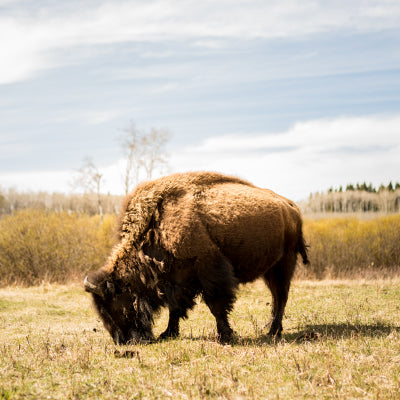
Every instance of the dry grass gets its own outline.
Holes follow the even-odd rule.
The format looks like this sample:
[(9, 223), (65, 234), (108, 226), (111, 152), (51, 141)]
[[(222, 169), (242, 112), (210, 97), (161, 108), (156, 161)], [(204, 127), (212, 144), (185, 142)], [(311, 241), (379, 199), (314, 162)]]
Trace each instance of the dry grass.
[[(263, 335), (270, 296), (261, 281), (243, 288), (231, 317), (232, 324), (240, 338), (234, 345), (221, 345), (216, 342), (215, 323), (204, 303), (200, 303), (182, 325), (182, 334), (179, 339), (152, 344), (116, 348), (94, 313), (88, 296), (80, 286), (56, 286), (44, 285), (33, 288), (6, 288), (0, 290), (0, 399), (36, 399), (163, 399), (167, 398), (186, 399), (320, 399), (327, 398), (350, 399), (397, 399), (400, 395), (400, 280), (377, 281), (346, 281), (294, 282), (284, 321), (284, 338), (275, 344)], [(156, 332), (160, 333), (166, 323), (166, 313), (162, 313), (157, 321)]]
[(366, 220), (361, 220), (357, 218), (333, 218), (317, 220), (306, 219), (304, 225), (304, 235), (310, 246), (309, 256), (312, 265), (305, 267), (299, 267), (297, 276), (316, 279), (337, 278), (362, 278), (366, 276), (373, 278), (387, 278), (400, 277), (400, 214)]
[(32, 209), (18, 212), (13, 215), (0, 219), (0, 286), (5, 286), (10, 284), (31, 285), (37, 285), (43, 282), (51, 282), (66, 283), (76, 279), (81, 280), (84, 273), (90, 269), (98, 268), (103, 264), (109, 253), (113, 243), (113, 237), (115, 218), (111, 216), (107, 216), (101, 225), (99, 216), (80, 215), (72, 213), (62, 212), (58, 213)]
[[(87, 271), (101, 267), (107, 259), (115, 237), (115, 216), (106, 216), (102, 225), (98, 216), (92, 216), (27, 209), (0, 219), (0, 287), (15, 284), (27, 286), (50, 282), (65, 283), (81, 281)], [(334, 218), (318, 220), (305, 219), (304, 230), (306, 240), (310, 246), (311, 267), (299, 265), (296, 277), (302, 279), (353, 278), (391, 278), (400, 277), (400, 214), (366, 220), (354, 218)]]

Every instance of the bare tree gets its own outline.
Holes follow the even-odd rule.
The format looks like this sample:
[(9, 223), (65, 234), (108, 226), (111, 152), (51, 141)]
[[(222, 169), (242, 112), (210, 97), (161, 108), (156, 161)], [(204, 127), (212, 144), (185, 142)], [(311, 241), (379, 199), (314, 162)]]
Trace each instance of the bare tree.
[(86, 157), (83, 162), (83, 166), (79, 169), (73, 183), (73, 186), (83, 189), (84, 192), (95, 193), (97, 197), (98, 209), (99, 214), (102, 222), (103, 222), (103, 210), (101, 196), (101, 187), (103, 178), (103, 174), (98, 170), (93, 161), (90, 157)]
[(141, 144), (142, 133), (139, 131), (133, 122), (131, 122), (130, 126), (124, 130), (125, 134), (120, 140), (124, 155), (126, 159), (126, 165), (123, 180), (125, 195), (129, 192), (133, 184), (138, 182), (139, 178), (139, 174), (142, 155)]
[(152, 128), (150, 132), (140, 131), (132, 121), (130, 126), (124, 130), (125, 134), (120, 140), (123, 151), (126, 161), (126, 165), (124, 173), (123, 180), (125, 194), (129, 193), (132, 187), (139, 182), (142, 170), (146, 179), (151, 179), (154, 173), (157, 169), (161, 169), (167, 165), (167, 159), (165, 150), (165, 146), (170, 137), (169, 133), (165, 130)]
[(149, 133), (143, 136), (142, 141), (143, 151), (144, 149), (143, 165), (146, 175), (146, 179), (151, 179), (156, 168), (162, 169), (166, 167), (167, 163), (167, 159), (165, 151), (165, 146), (168, 141), (170, 137), (169, 133), (165, 130), (158, 130), (153, 128)]

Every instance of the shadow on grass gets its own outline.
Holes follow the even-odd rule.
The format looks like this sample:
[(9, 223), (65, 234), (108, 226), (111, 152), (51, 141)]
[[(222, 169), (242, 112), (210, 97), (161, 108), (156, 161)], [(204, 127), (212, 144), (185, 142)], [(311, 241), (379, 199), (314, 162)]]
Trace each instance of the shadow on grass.
[[(279, 343), (299, 343), (328, 340), (337, 340), (360, 337), (386, 337), (394, 332), (400, 334), (400, 326), (379, 323), (375, 324), (354, 324), (340, 323), (338, 324), (326, 324), (306, 325), (304, 329), (300, 331), (292, 333), (283, 333), (282, 338), (277, 338), (266, 335), (262, 335), (256, 338), (252, 337), (243, 337), (237, 336), (228, 344), (232, 346), (256, 346), (275, 345)], [(188, 340), (199, 341), (218, 342), (218, 338), (203, 335), (199, 337), (180, 337), (171, 339), (164, 339), (161, 341), (178, 340), (183, 339)]]
[(297, 333), (294, 333), (283, 335), (284, 339), (289, 342), (298, 341), (296, 342), (326, 339), (331, 339), (335, 340), (344, 339), (355, 337), (382, 337), (387, 336), (394, 332), (400, 333), (400, 327), (388, 324), (377, 323), (375, 324), (361, 324), (339, 323), (337, 324), (326, 324), (306, 325), (304, 330)]
[(328, 340), (337, 340), (360, 337), (367, 337), (371, 338), (378, 337), (386, 337), (394, 332), (400, 334), (400, 326), (379, 323), (373, 324), (357, 324), (339, 323), (337, 324), (314, 324), (306, 325), (304, 329), (300, 331), (292, 333), (283, 333), (282, 338), (278, 339), (263, 335), (257, 339), (239, 338), (238, 344), (241, 342), (256, 345), (275, 344), (280, 342), (299, 343)]

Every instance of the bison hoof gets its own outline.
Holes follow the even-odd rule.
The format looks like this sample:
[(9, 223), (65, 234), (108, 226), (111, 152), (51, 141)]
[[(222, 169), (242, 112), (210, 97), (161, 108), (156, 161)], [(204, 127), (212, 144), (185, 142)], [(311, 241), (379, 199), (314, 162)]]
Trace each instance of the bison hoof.
[(159, 340), (164, 340), (176, 338), (179, 336), (179, 331), (175, 331), (169, 330), (168, 329), (161, 334), (160, 333)]
[(275, 330), (271, 329), (270, 330), (268, 333), (268, 336), (275, 339), (280, 339), (281, 337), (281, 335), (282, 329), (277, 329), (279, 330), (273, 329)]
[(237, 338), (236, 334), (231, 330), (226, 332), (218, 334), (218, 341), (222, 344), (229, 344), (235, 341)]

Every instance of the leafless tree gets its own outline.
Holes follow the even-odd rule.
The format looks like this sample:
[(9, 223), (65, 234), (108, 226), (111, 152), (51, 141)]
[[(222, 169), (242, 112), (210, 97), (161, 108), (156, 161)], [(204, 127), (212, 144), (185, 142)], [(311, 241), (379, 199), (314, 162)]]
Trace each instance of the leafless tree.
[(165, 147), (170, 137), (169, 133), (165, 130), (152, 128), (149, 132), (139, 130), (132, 121), (129, 127), (124, 130), (125, 134), (120, 140), (126, 162), (123, 180), (125, 194), (129, 193), (132, 187), (139, 182), (142, 172), (146, 179), (152, 179), (154, 172), (158, 169), (160, 170), (167, 166), (167, 159)]
[(123, 181), (125, 194), (129, 192), (132, 184), (138, 181), (139, 172), (140, 168), (141, 152), (141, 147), (140, 143), (141, 139), (141, 134), (138, 130), (133, 122), (131, 122), (130, 126), (124, 130), (125, 134), (120, 140), (123, 151), (124, 156), (126, 160), (126, 165), (124, 173)]
[(396, 213), (400, 211), (400, 183), (397, 188), (393, 188), (393, 184), (387, 186), (381, 185), (379, 191), (373, 189), (369, 190), (352, 189), (343, 191), (329, 191), (326, 193), (315, 193), (310, 195), (307, 201), (301, 202), (302, 210), (307, 213), (373, 213), (380, 212), (384, 214)]
[(83, 162), (83, 166), (78, 170), (72, 185), (77, 188), (81, 188), (84, 192), (95, 193), (97, 197), (98, 209), (99, 214), (101, 218), (101, 222), (103, 222), (103, 211), (101, 195), (101, 187), (103, 179), (103, 175), (98, 169), (95, 165), (93, 161), (90, 157), (86, 157)]
[(147, 179), (151, 179), (154, 173), (157, 168), (162, 169), (167, 166), (167, 157), (165, 151), (165, 146), (168, 141), (170, 137), (169, 133), (165, 130), (159, 130), (153, 128), (150, 132), (143, 136), (142, 140), (142, 144), (144, 152), (144, 156), (142, 160)]

